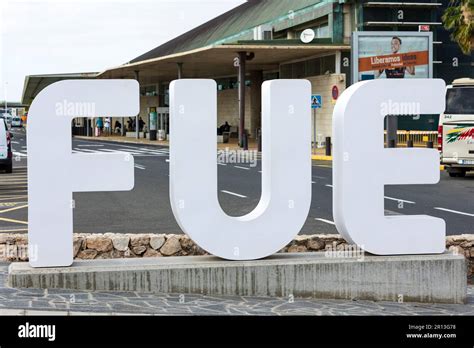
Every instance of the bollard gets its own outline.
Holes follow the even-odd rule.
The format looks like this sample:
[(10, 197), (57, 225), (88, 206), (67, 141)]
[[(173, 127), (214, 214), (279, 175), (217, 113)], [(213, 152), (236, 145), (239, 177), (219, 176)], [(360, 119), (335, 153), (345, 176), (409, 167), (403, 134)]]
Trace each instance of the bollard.
[(248, 150), (248, 136), (246, 131), (244, 131), (243, 136), (242, 142), (243, 144), (243, 148), (244, 150)]
[(326, 156), (331, 156), (331, 137), (326, 137), (325, 140), (325, 152)]
[(407, 147), (409, 148), (413, 148), (414, 144), (413, 145), (413, 140), (408, 140), (407, 143)]
[(427, 144), (427, 148), (433, 148), (433, 144), (434, 145), (433, 141), (428, 141)]

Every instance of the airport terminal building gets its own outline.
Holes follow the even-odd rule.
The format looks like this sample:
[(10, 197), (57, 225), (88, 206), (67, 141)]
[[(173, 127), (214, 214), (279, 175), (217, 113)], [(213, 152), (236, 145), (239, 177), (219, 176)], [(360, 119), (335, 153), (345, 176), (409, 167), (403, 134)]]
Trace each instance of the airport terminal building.
[[(251, 140), (258, 135), (261, 124), (261, 86), (264, 81), (275, 79), (308, 79), (312, 85), (312, 92), (321, 96), (322, 108), (318, 109), (313, 122), (313, 140), (319, 145), (324, 145), (325, 138), (332, 135), (332, 114), (335, 102), (344, 89), (355, 82), (353, 71), (353, 54), (351, 40), (353, 32), (417, 32), (422, 31), (430, 33), (429, 59), (426, 64), (429, 77), (443, 78), (447, 84), (460, 77), (474, 77), (472, 57), (463, 55), (455, 43), (450, 41), (448, 32), (442, 27), (441, 16), (447, 3), (435, 0), (398, 1), (304, 0), (279, 1), (263, 0), (250, 0), (245, 3), (178, 37), (120, 66), (97, 73), (54, 75), (35, 75), (26, 77), (22, 103), (29, 104), (42, 88), (58, 80), (73, 78), (122, 79), (137, 79), (140, 84), (140, 114), (146, 129), (150, 129), (150, 114), (157, 113), (157, 126), (163, 136), (169, 132), (169, 85), (172, 80), (183, 78), (212, 78), (217, 82), (218, 126), (227, 121), (231, 127), (231, 135), (238, 137), (245, 133)], [(413, 123), (399, 126), (413, 129), (436, 130), (437, 122), (436, 115)], [(84, 134), (93, 134), (86, 129), (87, 120), (78, 120), (77, 124)], [(411, 44), (402, 37), (399, 41), (406, 45)], [(388, 33), (389, 39), (387, 45), (389, 50), (392, 36)]]

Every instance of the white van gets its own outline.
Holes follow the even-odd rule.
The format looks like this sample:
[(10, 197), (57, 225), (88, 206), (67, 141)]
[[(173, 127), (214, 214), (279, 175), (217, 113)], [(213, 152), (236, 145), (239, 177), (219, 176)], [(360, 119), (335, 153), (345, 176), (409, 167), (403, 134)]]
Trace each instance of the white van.
[(11, 140), (11, 136), (4, 118), (0, 118), (0, 170), (4, 170), (8, 173), (12, 173), (12, 155)]
[(451, 177), (464, 177), (467, 171), (474, 171), (474, 79), (462, 78), (453, 81), (452, 85), (447, 86), (446, 101), (446, 109), (444, 113), (440, 115), (438, 134), (438, 147), (440, 151), (441, 159), (441, 164), (443, 164)]

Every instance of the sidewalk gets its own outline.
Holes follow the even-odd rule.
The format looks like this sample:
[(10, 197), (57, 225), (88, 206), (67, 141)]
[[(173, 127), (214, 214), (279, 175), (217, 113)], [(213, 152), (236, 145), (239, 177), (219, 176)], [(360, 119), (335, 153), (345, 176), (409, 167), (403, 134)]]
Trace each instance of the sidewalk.
[[(169, 146), (169, 141), (154, 141), (142, 138), (138, 139), (130, 137), (118, 136), (105, 136), (97, 137), (77, 136), (73, 137), (77, 139), (97, 141), (113, 142), (133, 144), (147, 145), (162, 146)], [(312, 150), (312, 160), (324, 160), (331, 161), (333, 156), (326, 156), (324, 147), (319, 149)], [(227, 149), (232, 150), (236, 150), (241, 148), (238, 145), (238, 141), (236, 138), (232, 138), (228, 143), (218, 143), (218, 149), (221, 150)], [(250, 140), (248, 146), (249, 150), (258, 150), (258, 145), (256, 141)]]
[(349, 315), (474, 315), (474, 286), (470, 285), (468, 289), (468, 303), (464, 305), (360, 301), (286, 298), (230, 296), (226, 297), (218, 297), (190, 294), (145, 294), (134, 292), (76, 291), (69, 290), (19, 289), (9, 288), (6, 283), (8, 267), (8, 263), (0, 263), (0, 315), (182, 315), (263, 315), (267, 316), (278, 315), (326, 315), (330, 316)]

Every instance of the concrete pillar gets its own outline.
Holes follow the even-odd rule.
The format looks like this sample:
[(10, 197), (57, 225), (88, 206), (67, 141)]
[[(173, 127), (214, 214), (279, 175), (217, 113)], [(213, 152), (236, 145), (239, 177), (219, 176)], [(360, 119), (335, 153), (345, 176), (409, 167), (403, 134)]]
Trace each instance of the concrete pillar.
[(295, 39), (297, 38), (295, 30), (288, 30), (287, 33), (287, 39)]
[(178, 79), (182, 79), (183, 77), (183, 63), (177, 63), (178, 67)]
[[(139, 119), (140, 111), (139, 113), (136, 117), (136, 139), (139, 139)], [(137, 70), (134, 71), (135, 78), (139, 83), (139, 71)]]
[(251, 107), (250, 122), (250, 128), (251, 126), (250, 132), (255, 140), (257, 133), (257, 129), (261, 127), (261, 88), (263, 81), (263, 71), (253, 71), (251, 74), (251, 85), (250, 92), (251, 98), (250, 103)]
[(247, 55), (246, 52), (238, 52), (239, 56), (239, 62), (238, 83), (239, 113), (239, 144), (242, 148), (243, 144), (243, 140), (245, 129), (245, 91), (246, 69), (246, 59)]
[(86, 134), (88, 137), (91, 136), (90, 133), (90, 125), (89, 118), (85, 118), (86, 126)]
[(334, 17), (333, 13), (329, 13), (328, 16), (328, 26), (329, 32), (332, 42), (334, 42)]
[(336, 51), (335, 60), (335, 73), (337, 74), (341, 74), (342, 56), (342, 52), (340, 51)]
[(352, 5), (350, 4), (344, 4), (343, 7), (343, 43), (346, 44), (350, 44), (351, 38), (351, 34), (353, 30), (352, 25), (352, 15), (351, 11)]

